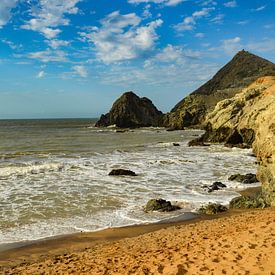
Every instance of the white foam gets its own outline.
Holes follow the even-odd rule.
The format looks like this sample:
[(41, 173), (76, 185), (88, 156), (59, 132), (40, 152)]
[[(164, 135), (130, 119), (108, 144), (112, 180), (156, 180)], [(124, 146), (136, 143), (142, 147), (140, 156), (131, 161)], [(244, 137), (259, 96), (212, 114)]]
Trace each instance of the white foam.
[[(173, 146), (174, 141), (161, 143), (152, 143), (129, 147), (104, 153), (95, 152), (71, 155), (65, 155), (51, 156), (47, 158), (22, 163), (13, 163), (12, 167), (0, 167), (0, 176), (6, 177), (0, 183), (0, 201), (2, 226), (0, 223), (0, 243), (5, 243), (43, 238), (52, 236), (80, 231), (88, 231), (133, 224), (159, 221), (195, 209), (201, 205), (210, 201), (222, 203), (228, 203), (233, 197), (237, 196), (236, 190), (248, 187), (236, 182), (228, 182), (230, 174), (256, 172), (255, 158), (251, 154), (251, 150), (232, 149), (217, 145), (206, 147), (187, 147), (187, 138), (199, 132), (188, 131), (186, 135), (181, 131), (177, 142), (181, 146)], [(185, 206), (183, 210), (173, 213), (144, 213), (142, 207), (149, 199), (161, 197)], [(138, 177), (114, 177), (108, 176), (109, 171), (115, 168), (123, 168), (135, 171)], [(215, 181), (220, 181), (228, 185), (225, 189), (209, 193), (201, 187), (205, 184), (209, 185)], [(149, 136), (155, 130), (146, 129)], [(249, 186), (258, 186), (257, 183)]]

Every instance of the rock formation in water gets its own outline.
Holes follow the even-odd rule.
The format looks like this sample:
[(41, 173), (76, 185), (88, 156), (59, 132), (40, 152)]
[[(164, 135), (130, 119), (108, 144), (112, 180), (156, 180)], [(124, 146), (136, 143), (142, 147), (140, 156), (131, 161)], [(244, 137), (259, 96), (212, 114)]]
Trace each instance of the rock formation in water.
[(231, 98), (223, 100), (217, 104), (215, 108), (206, 118), (207, 127), (204, 135), (198, 139), (201, 142), (224, 142), (231, 146), (246, 147), (252, 147), (259, 162), (259, 166), (257, 174), (257, 178), (262, 184), (263, 190), (263, 194), (269, 204), (275, 205), (275, 76), (260, 78), (240, 93)]
[(220, 70), (217, 73), (213, 78), (179, 102), (170, 112), (164, 116), (164, 126), (176, 129), (182, 129), (186, 126), (193, 126), (199, 124), (199, 125), (203, 124), (207, 114), (212, 111), (218, 102), (224, 99), (232, 97), (261, 76), (275, 75), (275, 65), (271, 62), (243, 50), (236, 54), (232, 60)]
[(132, 92), (125, 92), (120, 98), (116, 100), (111, 109), (109, 113), (102, 115), (98, 122), (96, 123), (95, 127), (104, 127), (112, 125), (115, 125), (120, 128), (132, 128), (154, 126), (159, 126), (161, 121), (162, 113), (153, 105), (152, 101), (145, 97), (141, 98)]

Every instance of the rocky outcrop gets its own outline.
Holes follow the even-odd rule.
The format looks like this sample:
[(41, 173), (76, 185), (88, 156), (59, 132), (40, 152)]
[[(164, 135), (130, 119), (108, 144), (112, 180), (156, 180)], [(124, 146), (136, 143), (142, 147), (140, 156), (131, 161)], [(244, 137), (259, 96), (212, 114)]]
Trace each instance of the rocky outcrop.
[(204, 188), (206, 188), (208, 191), (208, 193), (212, 193), (211, 192), (219, 190), (223, 188), (226, 188), (227, 186), (221, 182), (215, 182), (213, 183), (209, 186), (205, 185)]
[(270, 207), (270, 202), (267, 202), (265, 197), (261, 194), (258, 195), (254, 197), (244, 196), (242, 196), (232, 199), (229, 205), (229, 208), (238, 209), (242, 209), (259, 208), (263, 208)]
[(170, 201), (167, 201), (163, 199), (152, 199), (150, 200), (149, 200), (144, 208), (144, 211), (147, 212), (155, 211), (162, 212), (168, 212), (180, 209), (180, 207), (173, 205), (172, 205)]
[(216, 104), (221, 100), (232, 97), (261, 76), (275, 75), (275, 65), (271, 62), (243, 50), (236, 55), (231, 61), (220, 70), (217, 73), (213, 78), (179, 102), (171, 111), (171, 112), (165, 115), (163, 123), (166, 127), (177, 129), (182, 129), (186, 126), (192, 126), (204, 123), (206, 115), (213, 110)]
[(162, 116), (162, 112), (157, 109), (153, 104), (152, 101), (145, 97), (141, 98), (132, 92), (125, 92), (119, 99), (115, 101), (109, 113), (102, 115), (98, 122), (96, 123), (95, 127), (104, 127), (112, 125), (115, 125), (120, 128), (132, 128), (154, 126), (159, 126)]
[(245, 147), (253, 147), (254, 153), (257, 157), (259, 162), (259, 167), (257, 173), (257, 179), (262, 183), (263, 191), (263, 195), (268, 203), (275, 206), (275, 76), (260, 78), (233, 98), (226, 99), (218, 103), (213, 111), (206, 117), (207, 126), (205, 134), (199, 140), (202, 142), (221, 142), (230, 143), (237, 146), (243, 145)]
[(212, 215), (224, 212), (228, 210), (227, 207), (224, 206), (220, 204), (214, 203), (210, 203), (207, 205), (205, 205), (199, 208), (198, 211), (199, 213), (203, 214)]
[(253, 174), (250, 173), (245, 175), (238, 174), (232, 175), (227, 179), (230, 181), (235, 181), (240, 182), (245, 184), (249, 184), (258, 182), (258, 180), (255, 174)]

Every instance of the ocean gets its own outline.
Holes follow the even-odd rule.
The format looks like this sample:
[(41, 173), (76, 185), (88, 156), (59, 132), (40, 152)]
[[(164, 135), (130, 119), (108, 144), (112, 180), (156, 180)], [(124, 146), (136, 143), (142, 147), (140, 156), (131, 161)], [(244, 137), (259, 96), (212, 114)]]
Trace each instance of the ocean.
[[(188, 147), (188, 141), (202, 134), (202, 130), (167, 131), (162, 128), (144, 128), (131, 130), (121, 133), (111, 128), (101, 129), (93, 127), (95, 119), (46, 119), (44, 120), (0, 120), (0, 245), (39, 239), (84, 231), (94, 231), (112, 227), (156, 222), (195, 211), (201, 205), (210, 202), (228, 204), (230, 200), (238, 195), (237, 191), (247, 188), (247, 185), (228, 181), (230, 175), (236, 173), (255, 173), (256, 169), (255, 158), (250, 149), (227, 148), (221, 145), (212, 145), (208, 147)], [(145, 213), (142, 208), (150, 198), (162, 198), (179, 204), (183, 209), (170, 213)], [(120, 177), (108, 176), (109, 171), (116, 168), (129, 169), (137, 173), (137, 177)], [(219, 180), (228, 186), (224, 189), (209, 193), (203, 185), (208, 185)], [(248, 187), (258, 186), (260, 184), (252, 184)], [(181, 146), (173, 146), (175, 142)]]

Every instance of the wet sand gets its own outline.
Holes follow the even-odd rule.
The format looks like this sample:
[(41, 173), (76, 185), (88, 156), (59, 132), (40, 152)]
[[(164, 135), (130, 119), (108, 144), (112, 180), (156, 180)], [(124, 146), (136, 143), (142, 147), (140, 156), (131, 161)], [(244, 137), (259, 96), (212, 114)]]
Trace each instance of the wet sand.
[(67, 236), (54, 240), (41, 241), (31, 245), (0, 253), (0, 274), (275, 274), (275, 208), (261, 210), (230, 211), (223, 215), (218, 215), (214, 218), (204, 217), (199, 217), (194, 220), (167, 224), (160, 224), (110, 229), (92, 233), (85, 233)]

